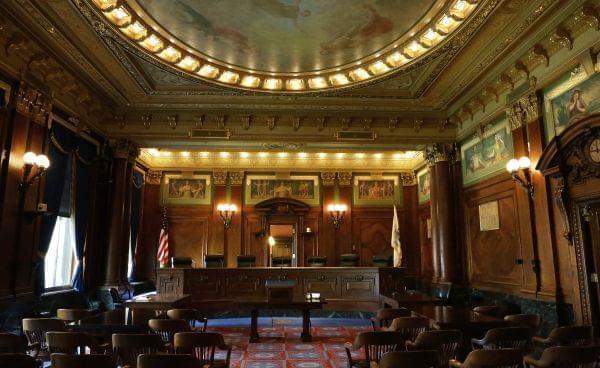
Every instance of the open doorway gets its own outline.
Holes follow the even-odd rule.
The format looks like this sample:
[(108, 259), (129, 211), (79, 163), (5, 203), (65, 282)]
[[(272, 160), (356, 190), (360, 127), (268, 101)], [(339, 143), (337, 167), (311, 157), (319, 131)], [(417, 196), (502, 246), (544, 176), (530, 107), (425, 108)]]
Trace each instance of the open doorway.
[(289, 224), (269, 224), (269, 240), (270, 256), (271, 260), (270, 265), (273, 267), (297, 267), (297, 250), (295, 225)]

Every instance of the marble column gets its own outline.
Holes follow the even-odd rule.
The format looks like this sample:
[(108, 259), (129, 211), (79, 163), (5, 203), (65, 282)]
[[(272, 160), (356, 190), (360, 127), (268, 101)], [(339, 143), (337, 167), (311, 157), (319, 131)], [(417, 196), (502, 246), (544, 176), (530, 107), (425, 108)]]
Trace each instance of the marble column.
[(433, 237), (434, 278), (439, 281), (454, 281), (457, 273), (457, 255), (458, 245), (456, 240), (455, 195), (455, 189), (453, 185), (453, 175), (451, 171), (451, 161), (454, 159), (455, 149), (452, 144), (435, 144), (428, 148), (427, 157), (430, 167), (432, 175), (432, 185), (431, 202)]
[(107, 266), (104, 286), (109, 287), (123, 288), (128, 284), (127, 275), (128, 253), (130, 230), (131, 203), (133, 172), (133, 167), (135, 164), (135, 160), (139, 154), (139, 147), (135, 143), (125, 139), (116, 141), (113, 146), (113, 163), (112, 178), (113, 182), (110, 208), (109, 233), (107, 256)]

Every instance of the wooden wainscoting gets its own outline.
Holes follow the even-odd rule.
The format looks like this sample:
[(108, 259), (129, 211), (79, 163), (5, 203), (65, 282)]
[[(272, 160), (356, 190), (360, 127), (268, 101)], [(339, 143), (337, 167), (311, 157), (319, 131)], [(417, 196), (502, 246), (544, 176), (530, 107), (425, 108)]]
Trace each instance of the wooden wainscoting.
[(433, 266), (432, 239), (431, 233), (433, 229), (428, 229), (428, 221), (431, 227), (431, 210), (430, 203), (428, 202), (419, 206), (418, 212), (419, 226), (420, 259), (420, 267), (421, 277), (425, 279), (432, 279), (434, 271)]
[[(391, 247), (391, 236), (393, 217), (393, 210), (388, 207), (379, 209), (373, 208), (366, 209), (360, 208), (354, 208), (352, 220), (353, 238), (352, 243), (360, 259), (360, 266), (367, 267), (372, 266), (372, 257), (375, 255), (392, 255), (393, 251)], [(398, 215), (401, 224), (404, 213), (399, 210)]]
[(169, 239), (170, 253), (178, 257), (191, 257), (197, 267), (202, 267), (204, 260), (204, 256), (208, 250), (209, 228), (211, 217), (210, 208), (200, 207), (182, 206), (180, 207), (169, 207), (167, 213), (169, 224)]

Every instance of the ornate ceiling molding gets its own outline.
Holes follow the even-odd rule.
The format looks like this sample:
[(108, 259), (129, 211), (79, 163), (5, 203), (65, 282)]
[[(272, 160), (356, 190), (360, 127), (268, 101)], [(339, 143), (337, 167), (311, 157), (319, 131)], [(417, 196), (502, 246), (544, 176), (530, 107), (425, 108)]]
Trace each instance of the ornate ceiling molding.
[[(194, 78), (224, 87), (261, 93), (312, 94), (320, 94), (324, 91), (350, 89), (358, 85), (363, 86), (393, 75), (400, 71), (417, 67), (450, 51), (458, 50), (489, 14), (489, 10), (478, 11), (479, 3), (475, 0), (451, 0), (436, 14), (430, 16), (431, 22), (430, 27), (421, 27), (410, 40), (391, 44), (382, 51), (350, 64), (327, 70), (310, 72), (274, 73), (267, 71), (248, 70), (215, 60), (168, 34), (146, 14), (136, 1), (96, 0), (78, 0), (76, 4), (98, 33), (109, 36), (130, 50), (134, 50), (146, 55), (151, 54), (150, 59)], [(485, 7), (492, 9), (498, 0), (485, 1)], [(454, 36), (455, 32), (462, 35), (457, 42)], [(470, 23), (472, 18), (476, 18), (471, 26), (463, 26)]]

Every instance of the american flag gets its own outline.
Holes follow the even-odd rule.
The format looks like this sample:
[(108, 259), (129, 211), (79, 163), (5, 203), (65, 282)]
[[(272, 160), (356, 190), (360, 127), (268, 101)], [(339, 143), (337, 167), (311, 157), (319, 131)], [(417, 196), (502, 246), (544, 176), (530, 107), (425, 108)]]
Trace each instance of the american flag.
[(160, 264), (164, 265), (168, 264), (169, 258), (169, 251), (168, 228), (168, 222), (167, 218), (166, 207), (163, 207), (163, 214), (162, 221), (161, 230), (159, 238), (159, 244), (157, 254), (157, 259)]

